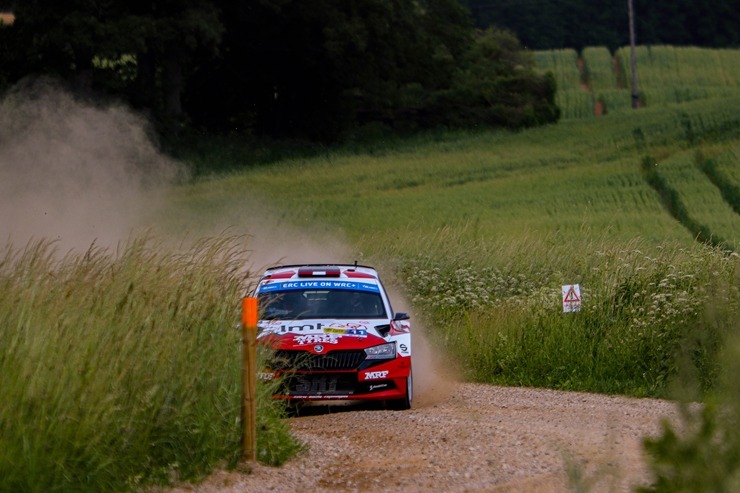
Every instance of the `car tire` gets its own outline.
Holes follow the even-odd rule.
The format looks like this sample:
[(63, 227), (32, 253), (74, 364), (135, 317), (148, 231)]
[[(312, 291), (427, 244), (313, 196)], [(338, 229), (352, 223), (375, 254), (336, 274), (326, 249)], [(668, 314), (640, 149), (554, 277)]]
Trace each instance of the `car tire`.
[(400, 399), (394, 400), (389, 402), (388, 408), (395, 410), (407, 410), (412, 407), (413, 397), (413, 378), (412, 373), (410, 370), (409, 375), (406, 379), (406, 392), (404, 397)]
[(301, 402), (290, 401), (286, 404), (285, 411), (287, 417), (291, 418), (300, 416), (303, 405)]

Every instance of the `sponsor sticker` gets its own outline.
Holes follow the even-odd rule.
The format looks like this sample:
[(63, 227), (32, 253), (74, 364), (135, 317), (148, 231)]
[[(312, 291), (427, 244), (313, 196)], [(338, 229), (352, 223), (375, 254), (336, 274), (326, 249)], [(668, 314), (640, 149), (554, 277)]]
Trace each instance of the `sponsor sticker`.
[(261, 328), (264, 333), (273, 333), (277, 334), (292, 333), (300, 333), (308, 335), (325, 334), (330, 334), (339, 337), (344, 336), (367, 337), (367, 326), (359, 324), (335, 325), (325, 326), (320, 322), (313, 324), (309, 323), (303, 324), (298, 322), (293, 324), (280, 324), (262, 325)]
[(299, 346), (308, 345), (333, 344), (338, 344), (339, 341), (337, 336), (333, 334), (325, 334), (314, 334), (300, 335), (295, 337), (294, 340), (295, 344)]
[(324, 328), (324, 332), (328, 334), (333, 334), (342, 336), (346, 336), (367, 337), (367, 330), (363, 328), (357, 328), (342, 326), (332, 326)]
[(365, 375), (365, 380), (368, 380), (383, 379), (387, 377), (389, 373), (389, 371), (385, 370), (387, 371), (376, 371), (366, 372)]
[(364, 291), (376, 293), (380, 292), (379, 286), (375, 284), (369, 283), (349, 281), (329, 280), (313, 280), (309, 281), (295, 281), (277, 282), (273, 281), (268, 283), (263, 283), (259, 288), (259, 293), (264, 293), (276, 291), (295, 290), (320, 289), (347, 290), (351, 290)]
[(315, 324), (297, 322), (293, 324), (288, 324), (277, 322), (279, 323), (273, 323), (264, 327), (264, 333), (292, 333), (296, 332), (305, 333), (322, 333), (323, 324), (320, 322), (314, 325)]

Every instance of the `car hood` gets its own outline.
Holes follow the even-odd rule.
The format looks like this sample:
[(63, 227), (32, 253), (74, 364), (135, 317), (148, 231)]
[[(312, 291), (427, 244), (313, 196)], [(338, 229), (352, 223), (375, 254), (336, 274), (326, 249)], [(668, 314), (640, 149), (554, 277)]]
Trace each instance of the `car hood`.
[(280, 320), (260, 321), (259, 326), (259, 341), (277, 350), (304, 350), (316, 353), (324, 353), (334, 350), (362, 349), (387, 342), (379, 333), (378, 329), (388, 328), (389, 321), (381, 319), (369, 320), (345, 320), (310, 319), (306, 320)]

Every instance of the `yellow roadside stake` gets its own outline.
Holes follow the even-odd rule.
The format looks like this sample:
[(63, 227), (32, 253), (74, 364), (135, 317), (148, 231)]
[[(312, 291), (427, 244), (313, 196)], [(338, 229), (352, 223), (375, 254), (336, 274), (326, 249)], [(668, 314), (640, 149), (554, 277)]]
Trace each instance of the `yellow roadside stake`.
[(257, 398), (256, 377), (256, 341), (258, 314), (257, 298), (247, 297), (242, 300), (243, 357), (242, 364), (242, 421), (243, 427), (242, 450), (244, 460), (256, 461), (256, 402)]

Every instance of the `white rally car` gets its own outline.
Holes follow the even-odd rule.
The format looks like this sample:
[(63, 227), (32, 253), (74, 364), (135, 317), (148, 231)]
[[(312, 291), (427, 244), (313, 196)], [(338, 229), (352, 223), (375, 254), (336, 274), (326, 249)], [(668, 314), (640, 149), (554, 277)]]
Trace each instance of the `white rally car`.
[(366, 266), (336, 264), (284, 265), (267, 269), (257, 287), (260, 311), (258, 342), (275, 350), (268, 367), (259, 376), (265, 379), (281, 378), (283, 383), (277, 397), (293, 401), (354, 400), (384, 401), (391, 409), (409, 409), (412, 403), (413, 391), (411, 356), (412, 352), (409, 316), (405, 313), (393, 311), (390, 301), (375, 269)]

